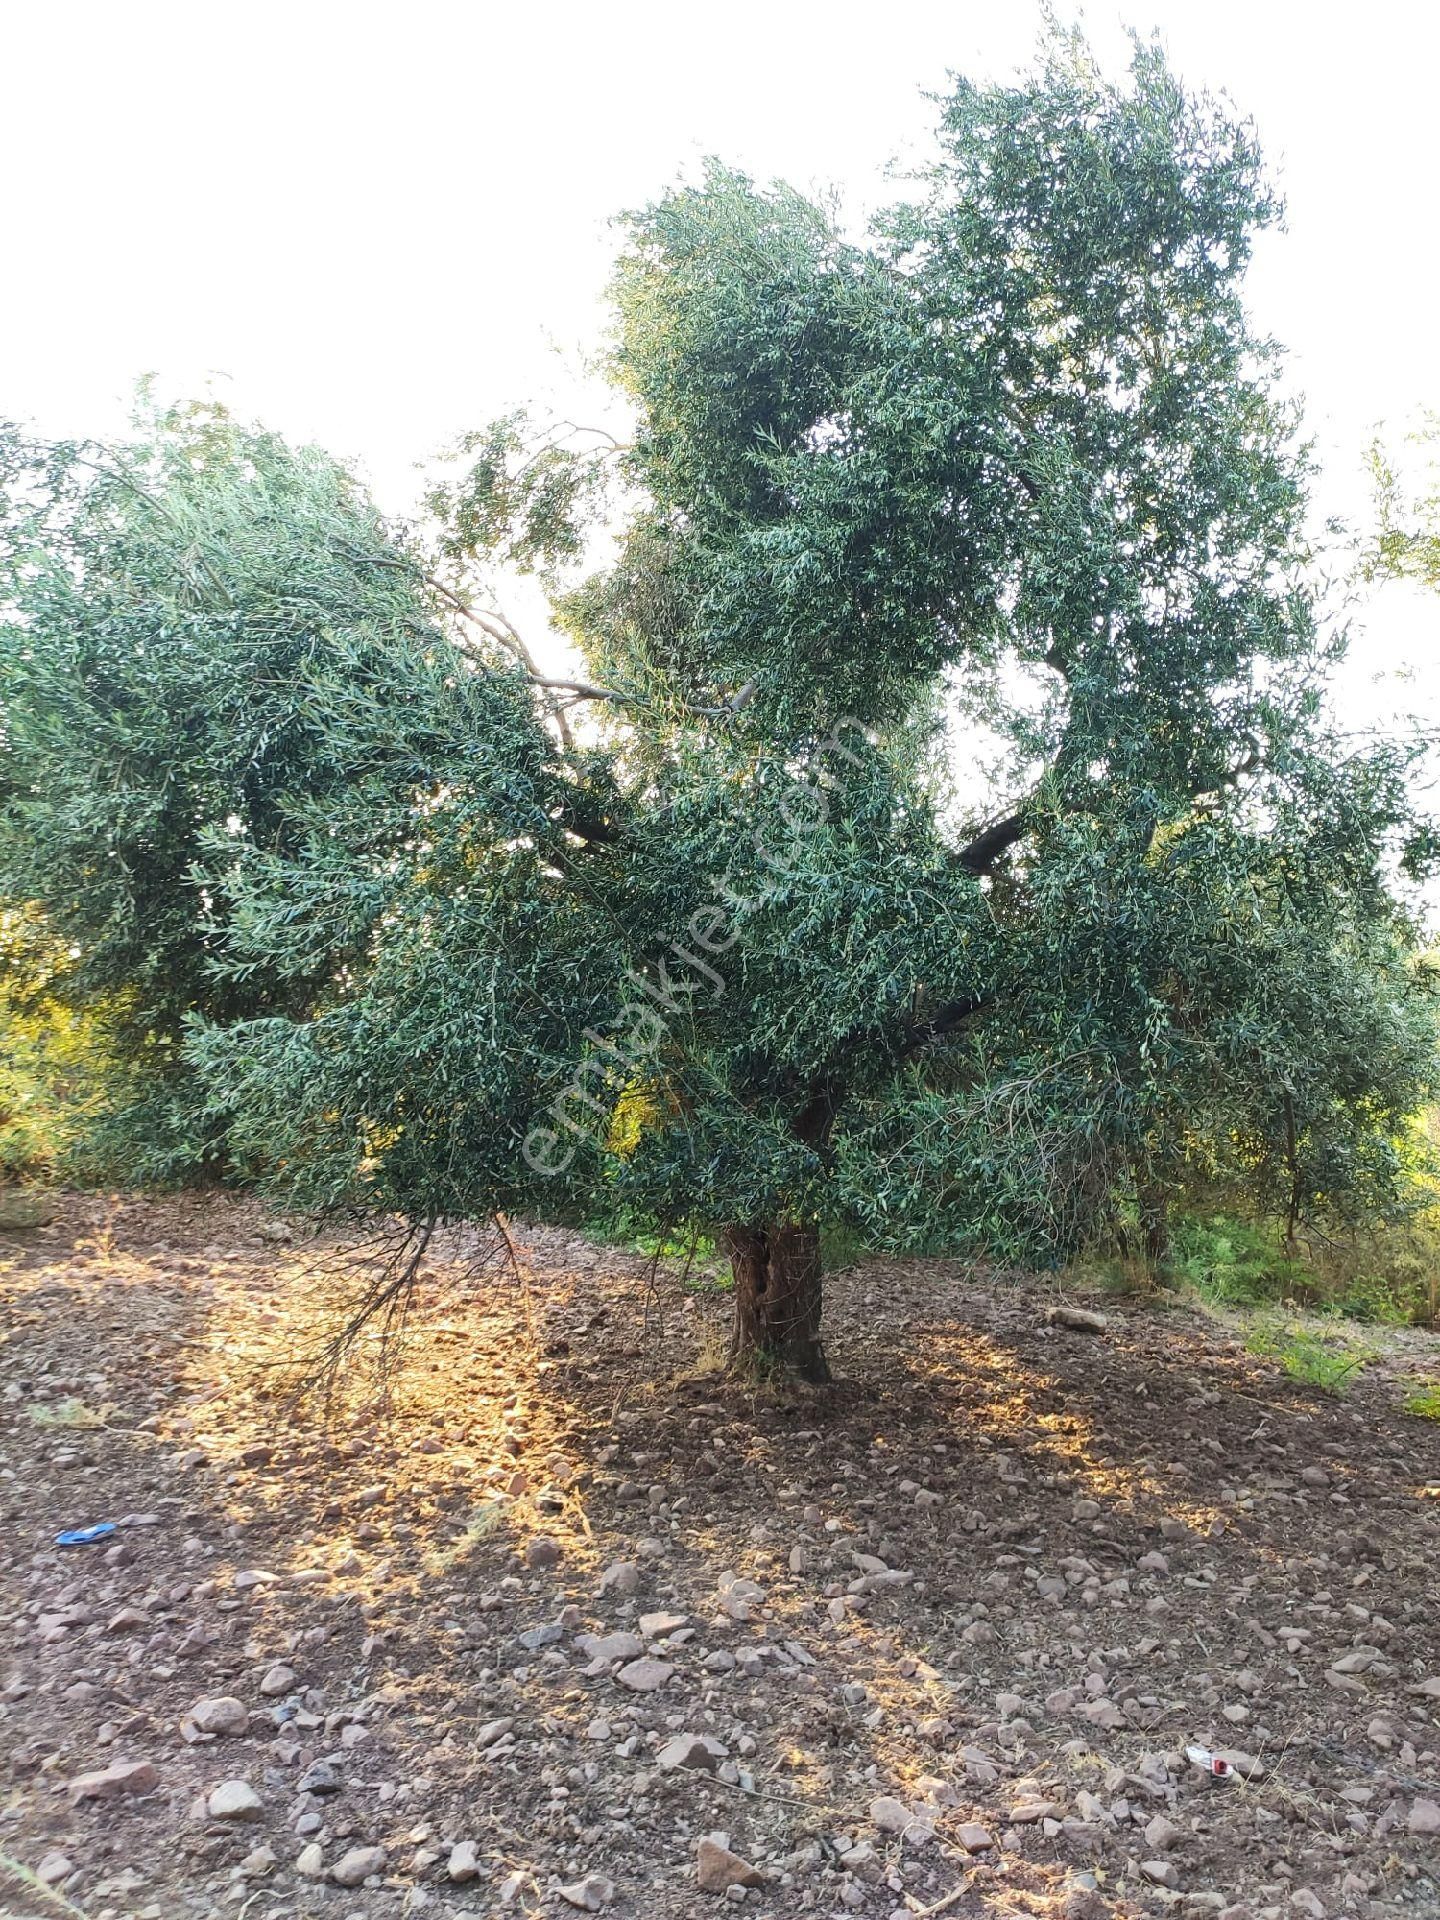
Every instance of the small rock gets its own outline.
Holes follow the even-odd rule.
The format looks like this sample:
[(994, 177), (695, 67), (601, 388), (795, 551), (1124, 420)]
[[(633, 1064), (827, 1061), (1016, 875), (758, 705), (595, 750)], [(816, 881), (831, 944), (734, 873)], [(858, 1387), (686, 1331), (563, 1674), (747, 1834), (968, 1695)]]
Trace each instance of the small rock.
[(524, 1563), (533, 1570), (547, 1569), (557, 1564), (563, 1554), (561, 1544), (552, 1537), (540, 1535), (530, 1539), (524, 1550)]
[(478, 1878), (481, 1870), (474, 1842), (458, 1842), (450, 1851), (446, 1869), (449, 1879), (456, 1883), (465, 1883)]
[(616, 1677), (622, 1685), (633, 1691), (644, 1693), (657, 1691), (666, 1684), (674, 1672), (674, 1667), (670, 1663), (652, 1658), (641, 1658), (633, 1661), (620, 1669)]
[(589, 1873), (582, 1880), (559, 1887), (560, 1897), (573, 1907), (588, 1911), (598, 1911), (609, 1903), (614, 1897), (614, 1885), (609, 1879), (598, 1873)]
[(264, 1875), (272, 1871), (277, 1863), (277, 1857), (269, 1844), (261, 1844), (244, 1857), (240, 1864), (242, 1872), (251, 1875)]
[(904, 1803), (892, 1796), (882, 1795), (872, 1800), (869, 1811), (871, 1822), (881, 1830), (901, 1837), (905, 1843), (917, 1848), (927, 1845), (934, 1837), (934, 1829), (928, 1822), (914, 1815)]
[(259, 1684), (259, 1690), (262, 1695), (268, 1697), (279, 1697), (293, 1690), (297, 1686), (298, 1674), (291, 1668), (283, 1664), (276, 1664), (265, 1673)]
[(337, 1793), (341, 1790), (342, 1782), (338, 1770), (331, 1762), (322, 1759), (313, 1763), (297, 1783), (297, 1791), (321, 1795)]
[(356, 1888), (372, 1875), (383, 1873), (388, 1858), (384, 1847), (373, 1846), (353, 1848), (344, 1855), (331, 1870), (331, 1878), (337, 1885)]
[(1019, 1800), (1012, 1806), (1009, 1818), (1014, 1825), (1034, 1825), (1046, 1819), (1058, 1816), (1061, 1810), (1054, 1802), (1037, 1797), (1027, 1797)]
[(521, 1632), (518, 1637), (519, 1645), (527, 1651), (537, 1651), (547, 1646), (555, 1644), (563, 1637), (564, 1629), (557, 1623), (549, 1623)]
[(1311, 1920), (1325, 1920), (1325, 1908), (1315, 1893), (1310, 1888), (1299, 1888), (1292, 1892), (1289, 1903), (1296, 1911), (1309, 1916)]
[(1173, 1863), (1163, 1859), (1152, 1859), (1140, 1863), (1140, 1872), (1143, 1877), (1154, 1884), (1173, 1889), (1179, 1885), (1179, 1874)]
[(46, 1886), (54, 1886), (64, 1881), (74, 1870), (72, 1863), (61, 1851), (51, 1851), (42, 1857), (35, 1870), (37, 1878)]
[(687, 1625), (689, 1616), (670, 1612), (656, 1612), (640, 1616), (639, 1627), (641, 1635), (648, 1641), (666, 1637)]
[(199, 1700), (190, 1710), (187, 1719), (199, 1733), (221, 1736), (242, 1736), (248, 1728), (249, 1715), (243, 1703), (234, 1697), (222, 1696)]
[(515, 1722), (513, 1716), (505, 1716), (483, 1724), (475, 1736), (475, 1746), (482, 1751), (494, 1746), (513, 1730)]
[(724, 1894), (731, 1887), (747, 1888), (762, 1887), (766, 1878), (760, 1870), (734, 1852), (714, 1836), (705, 1836), (699, 1841), (697, 1851), (697, 1880), (702, 1891)]
[(1412, 1834), (1430, 1836), (1440, 1834), (1440, 1804), (1434, 1800), (1421, 1797), (1413, 1801), (1407, 1820), (1407, 1831)]
[(1144, 1828), (1144, 1842), (1156, 1854), (1168, 1853), (1186, 1838), (1185, 1831), (1161, 1814), (1157, 1814)]
[(632, 1562), (617, 1561), (608, 1566), (602, 1575), (600, 1589), (602, 1594), (614, 1593), (623, 1596), (629, 1596), (637, 1593), (640, 1582), (639, 1568)]
[(670, 1771), (685, 1768), (713, 1771), (720, 1762), (728, 1758), (728, 1749), (718, 1740), (711, 1736), (683, 1733), (674, 1737), (659, 1753), (656, 1764), (663, 1770)]
[(589, 1659), (606, 1663), (637, 1658), (644, 1653), (644, 1642), (640, 1635), (624, 1631), (618, 1631), (607, 1635), (585, 1635), (580, 1637), (578, 1644)]
[(303, 1877), (315, 1878), (323, 1874), (323, 1852), (318, 1844), (311, 1842), (302, 1849), (295, 1862), (295, 1871)]
[(230, 1780), (222, 1783), (211, 1791), (206, 1802), (206, 1811), (211, 1820), (246, 1821), (258, 1819), (263, 1812), (264, 1804), (260, 1795), (249, 1783), (242, 1780)]
[(985, 1827), (977, 1823), (967, 1822), (960, 1825), (956, 1832), (956, 1837), (960, 1846), (968, 1853), (974, 1853), (992, 1849), (996, 1842)]
[(153, 1791), (159, 1784), (159, 1770), (150, 1762), (114, 1761), (106, 1769), (77, 1777), (70, 1785), (69, 1794), (73, 1805), (90, 1800), (105, 1800), (125, 1796), (139, 1796)]
[(1063, 1305), (1053, 1305), (1046, 1310), (1045, 1323), (1063, 1327), (1069, 1330), (1096, 1334), (1103, 1333), (1108, 1328), (1108, 1318), (1104, 1313)]

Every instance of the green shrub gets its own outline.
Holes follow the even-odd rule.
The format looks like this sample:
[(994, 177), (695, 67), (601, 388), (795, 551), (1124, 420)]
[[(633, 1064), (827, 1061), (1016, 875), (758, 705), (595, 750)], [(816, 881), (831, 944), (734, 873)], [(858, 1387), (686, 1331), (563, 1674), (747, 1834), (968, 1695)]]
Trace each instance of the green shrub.
[(1403, 1403), (1405, 1412), (1415, 1416), (1440, 1422), (1440, 1380), (1417, 1382)]
[(1228, 1214), (1218, 1213), (1206, 1216), (1180, 1215), (1172, 1228), (1172, 1271), (1211, 1304), (1231, 1306), (1255, 1305), (1286, 1298), (1305, 1299), (1314, 1296), (1315, 1276), (1307, 1264), (1284, 1251), (1275, 1232)]
[(1288, 1377), (1338, 1396), (1346, 1392), (1355, 1374), (1376, 1356), (1372, 1350), (1357, 1346), (1342, 1336), (1325, 1334), (1295, 1322), (1257, 1317), (1252, 1323), (1245, 1345), (1251, 1353), (1276, 1361)]

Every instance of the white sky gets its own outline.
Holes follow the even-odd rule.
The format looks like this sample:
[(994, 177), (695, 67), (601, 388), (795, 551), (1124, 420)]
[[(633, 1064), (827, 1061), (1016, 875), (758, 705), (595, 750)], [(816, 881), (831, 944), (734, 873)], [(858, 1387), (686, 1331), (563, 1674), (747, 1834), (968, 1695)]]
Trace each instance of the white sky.
[[(410, 504), (417, 463), (462, 430), (550, 386), (596, 342), (615, 211), (648, 199), (705, 152), (802, 186), (836, 185), (855, 214), (883, 195), (886, 161), (922, 149), (931, 114), (918, 89), (942, 86), (946, 68), (999, 77), (1028, 61), (1040, 24), (1035, 0), (767, 1), (681, 7), (642, 0), (518, 5), (246, 0), (71, 0), (59, 7), (0, 0), (0, 176), (6, 183), (0, 311), (0, 412), (54, 431), (103, 435), (122, 426), (135, 377), (153, 369), (167, 392), (196, 391), (212, 374), (237, 408), (359, 462), (390, 509)], [(1440, 69), (1440, 11), (1431, 0), (1384, 0), (1332, 8), (1290, 0), (1128, 0), (1125, 11), (1092, 4), (1085, 25), (1108, 64), (1123, 60), (1122, 20), (1161, 30), (1179, 71), (1253, 113), (1289, 204), (1289, 232), (1264, 241), (1251, 277), (1251, 302), (1263, 326), (1288, 343), (1325, 469), (1325, 509), (1362, 512), (1361, 448), (1379, 420), (1397, 435), (1423, 405), (1437, 406), (1435, 76)], [(1422, 667), (1406, 701), (1440, 698), (1431, 609), (1393, 590), (1371, 609), (1356, 668), (1363, 676), (1405, 657)]]

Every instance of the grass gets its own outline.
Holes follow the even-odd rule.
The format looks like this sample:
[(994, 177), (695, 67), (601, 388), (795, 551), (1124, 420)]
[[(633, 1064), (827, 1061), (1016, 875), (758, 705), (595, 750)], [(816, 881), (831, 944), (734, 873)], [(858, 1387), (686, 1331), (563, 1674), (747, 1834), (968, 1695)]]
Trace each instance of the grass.
[(72, 1396), (53, 1403), (32, 1403), (26, 1410), (30, 1419), (40, 1426), (78, 1429), (102, 1429), (107, 1423), (104, 1413), (92, 1409), (79, 1399)]
[(0, 1850), (0, 1879), (7, 1879), (25, 1889), (41, 1902), (61, 1914), (73, 1916), (75, 1920), (89, 1920), (84, 1911), (57, 1889), (47, 1885), (26, 1865)]
[(1440, 1422), (1440, 1380), (1416, 1382), (1403, 1403), (1404, 1411), (1414, 1416)]
[(1356, 1346), (1342, 1336), (1328, 1335), (1297, 1323), (1256, 1317), (1245, 1340), (1248, 1351), (1276, 1362), (1288, 1377), (1336, 1396), (1345, 1394), (1355, 1375), (1377, 1355), (1370, 1349)]

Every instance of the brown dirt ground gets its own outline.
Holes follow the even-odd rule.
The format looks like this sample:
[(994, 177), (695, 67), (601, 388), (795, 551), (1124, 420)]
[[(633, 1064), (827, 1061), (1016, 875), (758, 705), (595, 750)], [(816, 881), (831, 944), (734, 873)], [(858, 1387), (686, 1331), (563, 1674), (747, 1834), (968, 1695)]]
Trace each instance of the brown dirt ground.
[[(1440, 1915), (1440, 1836), (1423, 1833), (1440, 1781), (1440, 1430), (1399, 1410), (1406, 1378), (1438, 1371), (1440, 1341), (1393, 1333), (1344, 1401), (1292, 1383), (1246, 1352), (1237, 1327), (1169, 1302), (1113, 1302), (1100, 1338), (1045, 1325), (1046, 1283), (983, 1282), (941, 1262), (868, 1263), (832, 1280), (826, 1329), (841, 1387), (821, 1400), (743, 1395), (699, 1371), (721, 1344), (725, 1299), (570, 1234), (525, 1230), (521, 1273), (475, 1265), (473, 1244), (435, 1248), (387, 1395), (362, 1356), (346, 1369), (328, 1423), (287, 1386), (335, 1310), (336, 1247), (292, 1238), (249, 1202), (198, 1194), (160, 1203), (71, 1196), (52, 1224), (0, 1242), (0, 1852), (31, 1867), (61, 1851), (63, 1903), (0, 1883), (0, 1912), (291, 1920), (570, 1913), (558, 1883), (603, 1874), (616, 1920), (678, 1920), (727, 1908), (695, 1885), (698, 1837), (719, 1829), (769, 1880), (736, 1902), (755, 1915), (958, 1915)], [(689, 1620), (658, 1653), (674, 1671), (658, 1693), (632, 1693), (574, 1642), (668, 1610)], [(72, 1805), (70, 1782), (115, 1760), (154, 1762), (159, 1783), (145, 1795)], [(251, 1714), (244, 1734), (187, 1740), (181, 1722), (196, 1700), (236, 1695)], [(656, 1766), (673, 1731), (713, 1734), (730, 1751), (720, 1775)], [(1213, 1782), (1183, 1757), (1195, 1740), (1258, 1756), (1258, 1778)], [(230, 1778), (250, 1782), (264, 1807), (243, 1826), (207, 1818), (204, 1794)], [(384, 1846), (384, 1876), (348, 1890), (327, 1877), (347, 1849)], [(871, 1820), (877, 1795), (898, 1796), (918, 1817), (909, 1842)], [(112, 1542), (62, 1551), (54, 1533), (105, 1519), (121, 1523)], [(638, 1595), (600, 1591), (601, 1571), (621, 1559), (640, 1568)], [(341, 1786), (324, 1797), (298, 1790), (307, 1768), (329, 1755)], [(472, 1841), (479, 1877), (451, 1883), (449, 1849)], [(267, 1699), (258, 1683), (277, 1661), (296, 1669), (293, 1688)], [(971, 1857), (958, 1841), (962, 1823), (980, 1822), (998, 1844)], [(730, 1573), (764, 1590), (723, 1610)], [(308, 1842), (320, 1845), (325, 1878), (294, 1870)], [(526, 1563), (538, 1537), (559, 1543), (554, 1565)], [(518, 1636), (550, 1623), (558, 1636), (528, 1650)]]

